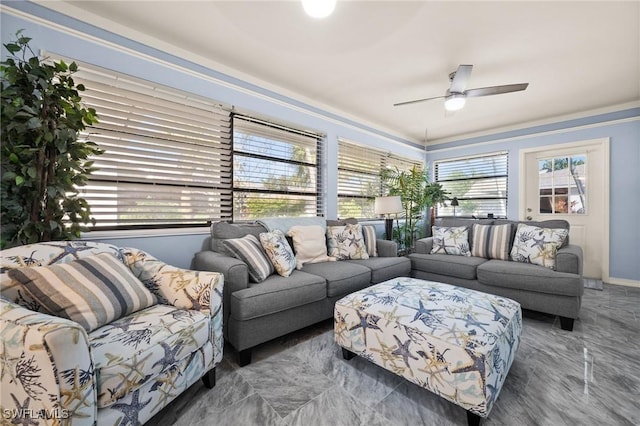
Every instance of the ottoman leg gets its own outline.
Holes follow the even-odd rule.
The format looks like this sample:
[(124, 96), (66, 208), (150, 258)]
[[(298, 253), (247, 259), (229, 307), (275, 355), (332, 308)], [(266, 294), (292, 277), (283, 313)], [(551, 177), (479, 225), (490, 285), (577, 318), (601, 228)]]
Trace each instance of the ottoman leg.
[(473, 413), (469, 411), (466, 411), (467, 415), (467, 418), (468, 426), (479, 426), (481, 423), (482, 418), (476, 414)]
[(344, 348), (342, 348), (342, 351), (343, 359), (348, 360), (350, 360), (356, 356), (356, 354)]

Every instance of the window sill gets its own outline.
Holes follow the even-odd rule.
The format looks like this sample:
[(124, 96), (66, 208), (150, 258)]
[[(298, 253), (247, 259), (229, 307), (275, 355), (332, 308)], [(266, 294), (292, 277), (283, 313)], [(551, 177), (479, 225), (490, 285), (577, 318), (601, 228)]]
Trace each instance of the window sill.
[(207, 235), (211, 232), (209, 227), (195, 227), (191, 228), (177, 228), (155, 229), (109, 230), (111, 231), (90, 231), (82, 234), (81, 239), (84, 240), (109, 239), (149, 238), (162, 237), (196, 235)]

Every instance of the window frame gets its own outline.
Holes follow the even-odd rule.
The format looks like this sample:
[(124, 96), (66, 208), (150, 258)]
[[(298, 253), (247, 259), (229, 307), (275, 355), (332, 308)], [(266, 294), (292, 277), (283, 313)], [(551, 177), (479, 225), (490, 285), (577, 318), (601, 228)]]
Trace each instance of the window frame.
[[(485, 217), (506, 218), (508, 213), (508, 177), (509, 156), (507, 150), (438, 160), (433, 161), (434, 182), (441, 184), (445, 190), (450, 191), (449, 199), (457, 198), (459, 206), (454, 209), (449, 201), (443, 206), (435, 206), (435, 217), (453, 217), (468, 218)], [(440, 176), (443, 165), (447, 165), (450, 173), (462, 172), (469, 163), (476, 162), (483, 159), (489, 160), (480, 167), (471, 168), (471, 173), (478, 175), (461, 178), (444, 178)], [(473, 203), (480, 203), (479, 209), (467, 215), (461, 214), (466, 204), (473, 207)], [(494, 173), (486, 173), (482, 170), (487, 167), (487, 164), (493, 164), (493, 169), (499, 169)], [(489, 211), (492, 201), (500, 207), (500, 211)], [(483, 186), (491, 185), (495, 187), (496, 195), (491, 195), (490, 188), (483, 188)], [(474, 190), (478, 195), (467, 196), (474, 186), (478, 187)], [(454, 188), (459, 187), (471, 186), (464, 192)]]
[[(370, 205), (371, 216), (357, 217), (357, 219), (377, 219), (374, 210), (374, 202), (376, 197), (386, 195), (384, 185), (380, 178), (380, 174), (383, 170), (396, 167), (402, 170), (409, 169), (415, 165), (424, 168), (425, 162), (413, 158), (401, 156), (392, 152), (342, 138), (338, 138), (338, 156), (337, 197), (337, 205), (338, 217), (341, 217), (340, 210), (341, 200), (367, 200)], [(353, 176), (368, 176), (372, 178), (371, 186), (376, 189), (372, 195), (345, 193), (349, 185), (340, 179), (345, 173), (349, 173)], [(341, 153), (347, 149), (354, 151), (350, 156), (350, 161), (342, 163), (345, 158)], [(372, 158), (368, 164), (362, 165), (362, 159)], [(353, 217), (353, 214), (346, 214), (345, 217)], [(363, 212), (366, 207), (362, 206)]]

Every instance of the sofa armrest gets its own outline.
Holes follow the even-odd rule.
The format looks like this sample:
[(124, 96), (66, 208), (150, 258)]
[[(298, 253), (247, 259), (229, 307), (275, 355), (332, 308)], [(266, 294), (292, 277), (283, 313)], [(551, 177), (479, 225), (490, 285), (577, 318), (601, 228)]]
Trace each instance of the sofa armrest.
[(428, 238), (423, 238), (416, 241), (415, 244), (415, 253), (424, 254), (430, 254), (432, 250), (433, 242), (433, 237), (426, 237)]
[(3, 362), (1, 384), (1, 395), (3, 416), (10, 416), (8, 423), (22, 423), (30, 421), (29, 417), (41, 413), (62, 424), (76, 426), (95, 425), (97, 421), (97, 403), (95, 374), (90, 352), (88, 335), (81, 325), (70, 320), (32, 311), (24, 307), (2, 299), (0, 303), (0, 328), (2, 335)]
[(583, 251), (581, 247), (576, 245), (568, 244), (568, 245), (559, 249), (556, 254), (556, 270), (559, 272), (573, 273), (574, 274), (582, 275), (583, 267)]
[(378, 256), (383, 257), (398, 257), (397, 242), (388, 240), (377, 239), (376, 243), (377, 245)]

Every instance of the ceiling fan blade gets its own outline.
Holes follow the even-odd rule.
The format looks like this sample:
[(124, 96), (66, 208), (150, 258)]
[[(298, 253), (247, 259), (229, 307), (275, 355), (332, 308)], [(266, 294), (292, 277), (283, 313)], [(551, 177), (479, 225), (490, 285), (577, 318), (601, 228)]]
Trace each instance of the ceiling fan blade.
[(459, 65), (459, 66), (451, 82), (451, 85), (449, 91), (452, 93), (463, 93), (465, 90), (468, 84), (473, 67), (473, 65)]
[(445, 96), (436, 96), (438, 97), (433, 97), (415, 100), (402, 102), (394, 104), (393, 106), (400, 106), (417, 103), (431, 100), (445, 98)]
[(529, 83), (521, 83), (519, 84), (515, 84), (495, 86), (482, 88), (470, 89), (463, 93), (468, 97), (472, 97), (487, 96), (507, 93), (521, 91), (525, 90), (528, 86)]

